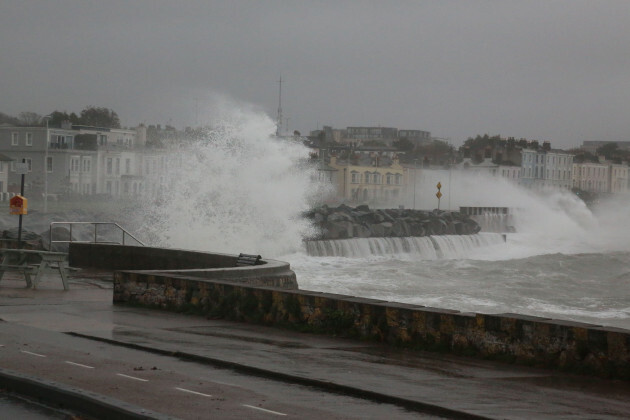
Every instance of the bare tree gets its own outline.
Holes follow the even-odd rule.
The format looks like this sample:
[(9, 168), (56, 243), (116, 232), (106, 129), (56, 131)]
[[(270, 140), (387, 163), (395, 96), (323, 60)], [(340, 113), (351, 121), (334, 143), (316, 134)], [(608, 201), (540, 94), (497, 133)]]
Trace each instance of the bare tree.
[(25, 126), (31, 126), (38, 125), (42, 117), (42, 116), (34, 112), (26, 111), (25, 112), (21, 112), (19, 115), (19, 119), (20, 123), (21, 124)]

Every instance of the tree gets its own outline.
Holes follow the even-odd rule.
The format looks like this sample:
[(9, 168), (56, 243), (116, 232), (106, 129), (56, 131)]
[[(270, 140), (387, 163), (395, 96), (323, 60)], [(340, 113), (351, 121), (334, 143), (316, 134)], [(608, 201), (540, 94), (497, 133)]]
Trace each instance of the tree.
[(393, 146), (399, 150), (401, 151), (408, 152), (412, 151), (414, 149), (414, 145), (412, 141), (405, 137), (403, 137), (393, 142)]
[(473, 151), (482, 150), (488, 147), (494, 147), (495, 143), (501, 140), (500, 135), (490, 136), (486, 134), (482, 136), (478, 135), (474, 138), (470, 137), (465, 141), (463, 147), (467, 147)]
[(50, 118), (49, 125), (57, 127), (61, 127), (63, 122), (68, 121), (72, 124), (79, 124), (80, 122), (79, 117), (73, 112), (69, 114), (65, 111), (63, 112), (55, 110), (50, 114)]
[(80, 118), (80, 124), (91, 126), (109, 128), (120, 128), (120, 121), (118, 115), (113, 110), (102, 107), (89, 106), (81, 111)]
[(573, 158), (574, 163), (581, 163), (588, 162), (599, 163), (599, 158), (591, 153), (580, 148), (568, 149), (567, 153), (574, 155), (574, 160)]
[(597, 148), (596, 152), (598, 155), (602, 155), (607, 159), (611, 159), (614, 155), (618, 154), (618, 144), (614, 142), (612, 142), (604, 145), (598, 148)]
[(0, 113), (0, 124), (17, 125), (21, 124), (20, 123), (19, 119), (15, 117), (2, 113)]
[(31, 112), (27, 111), (25, 112), (21, 112), (19, 115), (19, 120), (21, 125), (27, 126), (31, 126), (38, 125), (40, 122), (42, 117), (38, 114), (34, 112)]
[(363, 142), (363, 146), (368, 147), (384, 147), (388, 146), (382, 141), (376, 140), (367, 140)]

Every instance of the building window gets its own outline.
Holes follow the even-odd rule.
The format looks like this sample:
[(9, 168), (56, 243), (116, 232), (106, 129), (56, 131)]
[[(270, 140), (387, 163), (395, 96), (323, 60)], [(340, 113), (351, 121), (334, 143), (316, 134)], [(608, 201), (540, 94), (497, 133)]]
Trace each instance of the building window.
[[(113, 159), (111, 158), (107, 158), (107, 174), (112, 174), (112, 169)], [(107, 192), (110, 193), (111, 193), (111, 188), (110, 186), (110, 191)]]
[(19, 144), (19, 133), (15, 132), (13, 132), (11, 136), (11, 145), (14, 146), (18, 146)]
[(120, 158), (116, 158), (115, 165), (115, 173), (117, 176), (120, 172)]
[(354, 183), (359, 183), (360, 181), (360, 174), (357, 172), (352, 172), (351, 175), (351, 182)]
[(125, 161), (125, 172), (126, 174), (130, 174), (131, 170), (131, 159), (127, 158)]
[(25, 133), (25, 145), (28, 146), (32, 146), (33, 142), (33, 134), (31, 133)]
[(91, 159), (89, 158), (84, 158), (82, 162), (82, 172), (87, 173), (91, 172)]
[(48, 173), (52, 173), (53, 171), (53, 158), (52, 156), (48, 156), (46, 159), (46, 170)]

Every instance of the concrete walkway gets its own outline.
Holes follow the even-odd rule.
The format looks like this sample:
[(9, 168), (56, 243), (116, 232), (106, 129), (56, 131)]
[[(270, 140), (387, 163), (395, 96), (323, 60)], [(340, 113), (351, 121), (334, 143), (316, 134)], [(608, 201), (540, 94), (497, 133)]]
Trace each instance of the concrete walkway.
[[(46, 345), (59, 350), (66, 346), (75, 351), (85, 345), (85, 353), (97, 352), (96, 348), (89, 350), (86, 344), (130, 349), (152, 355), (193, 362), (202, 369), (227, 369), (255, 380), (262, 378), (298, 386), (307, 386), (320, 392), (351, 397), (378, 404), (390, 418), (405, 418), (409, 415), (429, 418), (566, 419), (614, 419), (630, 417), (630, 383), (564, 374), (556, 372), (425, 352), (399, 350), (371, 343), (306, 334), (259, 326), (137, 308), (111, 305), (112, 287), (108, 273), (82, 271), (71, 279), (69, 291), (64, 292), (59, 279), (45, 278), (37, 290), (25, 289), (23, 280), (7, 276), (0, 283), (0, 333), (17, 344), (37, 336), (40, 352), (45, 353)], [(90, 393), (100, 395), (114, 405), (119, 401), (129, 406), (129, 412), (142, 411), (150, 418), (159, 418), (161, 413), (186, 418), (186, 411), (173, 409), (173, 404), (188, 404), (185, 399), (170, 399), (168, 405), (129, 393), (120, 394), (96, 381), (85, 378), (82, 383)], [(40, 365), (11, 365), (23, 359), (7, 357), (9, 344), (0, 343), (0, 367), (63, 384), (64, 375)], [(336, 418), (378, 418), (360, 411), (373, 409), (363, 407), (353, 416), (338, 412)], [(321, 414), (312, 416), (300, 414), (300, 418), (319, 418)], [(225, 411), (224, 419), (235, 413)]]

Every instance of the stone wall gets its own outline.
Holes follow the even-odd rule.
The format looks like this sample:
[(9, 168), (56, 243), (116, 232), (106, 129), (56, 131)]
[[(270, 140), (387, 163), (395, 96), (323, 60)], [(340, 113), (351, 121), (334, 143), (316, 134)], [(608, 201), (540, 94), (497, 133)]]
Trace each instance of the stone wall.
[(447, 352), (614, 378), (630, 379), (630, 331), (613, 328), (604, 328), (587, 324), (512, 314), (490, 315), (469, 313), (332, 294), (235, 284), (222, 281), (212, 281), (138, 272), (117, 272), (115, 276), (115, 302), (283, 327), (301, 331), (377, 341), (407, 348)]

